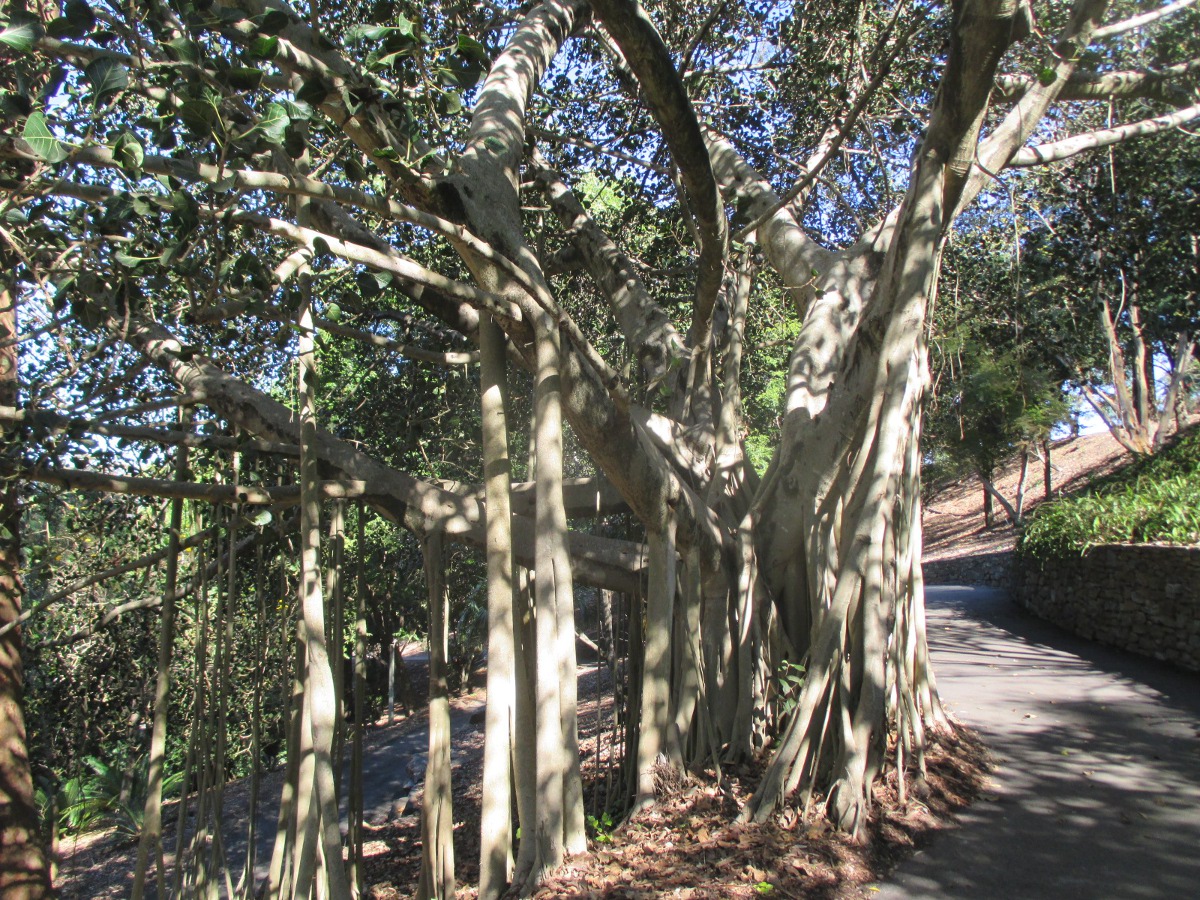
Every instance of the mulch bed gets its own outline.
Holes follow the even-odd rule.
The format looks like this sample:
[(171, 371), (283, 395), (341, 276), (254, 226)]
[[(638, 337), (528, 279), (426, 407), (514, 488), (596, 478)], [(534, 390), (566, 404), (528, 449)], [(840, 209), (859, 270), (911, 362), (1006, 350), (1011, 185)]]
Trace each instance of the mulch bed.
[[(760, 778), (762, 765), (724, 771), (726, 791), (719, 789), (711, 775), (691, 778), (648, 810), (610, 832), (593, 833), (588, 851), (573, 858), (534, 895), (538, 898), (629, 898), (676, 897), (691, 900), (762, 897), (859, 898), (898, 864), (955, 822), (956, 815), (981, 793), (990, 767), (987, 751), (975, 733), (960, 727), (935, 739), (927, 752), (927, 777), (923, 785), (909, 784), (905, 803), (899, 801), (894, 769), (876, 786), (873, 807), (861, 841), (856, 842), (833, 830), (815, 802), (807, 820), (791, 811), (760, 825), (735, 823), (734, 819)], [(419, 809), (412, 814), (375, 830), (366, 869), (371, 900), (397, 900), (410, 897), (419, 877), (420, 849)], [(455, 771), (455, 848), (460, 900), (477, 897), (482, 735), (477, 733), (479, 752), (467, 753)], [(601, 706), (602, 754), (596, 755), (596, 700), (586, 677), (580, 685), (580, 719), (585, 793), (589, 798), (608, 775), (611, 700)]]

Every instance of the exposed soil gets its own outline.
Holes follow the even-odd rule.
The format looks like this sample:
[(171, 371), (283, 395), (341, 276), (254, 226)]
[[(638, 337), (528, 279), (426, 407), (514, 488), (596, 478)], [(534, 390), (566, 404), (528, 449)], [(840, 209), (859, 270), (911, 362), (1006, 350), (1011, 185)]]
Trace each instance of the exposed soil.
[[(985, 528), (982, 484), (975, 476), (957, 480), (933, 485), (927, 493), (924, 520), (924, 570), (926, 583), (1007, 586), (1016, 532), (999, 504), (994, 504), (997, 526)], [(1052, 496), (1058, 496), (1079, 490), (1093, 479), (1116, 470), (1129, 462), (1131, 457), (1107, 432), (1055, 442), (1050, 446)], [(1044, 501), (1045, 491), (1042, 461), (1031, 456), (1026, 476), (1024, 512), (1028, 512)], [(1020, 469), (1020, 459), (1012, 459), (1004, 466), (994, 483), (999, 491), (1015, 506)]]

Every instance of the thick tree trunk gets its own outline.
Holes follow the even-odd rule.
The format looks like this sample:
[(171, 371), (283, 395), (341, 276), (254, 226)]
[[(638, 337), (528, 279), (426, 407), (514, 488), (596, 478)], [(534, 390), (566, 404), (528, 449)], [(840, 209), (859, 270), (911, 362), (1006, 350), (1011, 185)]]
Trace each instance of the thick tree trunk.
[[(22, 708), (23, 674), (21, 630), (18, 626), (0, 637), (0, 897), (15, 900), (35, 900), (51, 895), (51, 863), (41, 844), (32, 779), (26, 747), (26, 735)], [(20, 516), (19, 482), (5, 479), (0, 485), (0, 626), (16, 621), (20, 617), (23, 590), (20, 567)], [(16, 292), (8, 280), (0, 282), (0, 405), (16, 407), (18, 393)], [(6, 272), (12, 272), (7, 254), (0, 254)], [(10, 434), (0, 432), (4, 445), (14, 439)]]
[(562, 750), (563, 848), (568, 853), (580, 853), (587, 849), (578, 739), (576, 631), (573, 571), (567, 541), (568, 528), (563, 496), (563, 429), (561, 405), (561, 338), (556, 324), (547, 316), (542, 324), (542, 333), (536, 351), (538, 364), (535, 394), (536, 412), (536, 477), (538, 539), (546, 541), (552, 584), (556, 634), (556, 645), (552, 652), (556, 661), (559, 698), (559, 731)]
[(641, 672), (640, 713), (636, 762), (636, 787), (635, 810), (650, 805), (655, 799), (656, 770), (660, 765), (669, 766), (679, 764), (677, 742), (671, 710), (670, 684), (672, 612), (676, 589), (676, 555), (673, 523), (669, 523), (664, 534), (648, 533), (650, 565), (647, 599), (645, 651)]
[[(1012, 38), (1016, 10), (985, 0), (958, 9), (938, 98), (900, 210), (816, 279), (821, 296), (810, 307), (793, 352), (781, 449), (768, 474), (766, 521), (776, 532), (760, 536), (768, 551), (767, 562), (793, 643), (808, 648), (808, 669), (796, 710), (785, 727), (779, 748), (744, 816), (764, 819), (800, 786), (807, 798), (815, 789), (826, 789), (831, 816), (839, 827), (855, 835), (865, 821), (889, 728), (887, 630), (923, 602), (912, 510), (919, 510), (912, 459), (919, 429), (921, 399), (927, 379), (922, 338), (926, 309), (936, 283), (942, 238), (969, 180), (996, 65)], [(895, 578), (903, 560), (917, 562), (916, 577)], [(918, 711), (919, 722), (935, 724), (939, 712), (932, 706)], [(908, 684), (906, 693), (933, 693), (930, 686)], [(781, 252), (769, 242), (768, 254)], [(780, 571), (794, 576), (781, 582)]]

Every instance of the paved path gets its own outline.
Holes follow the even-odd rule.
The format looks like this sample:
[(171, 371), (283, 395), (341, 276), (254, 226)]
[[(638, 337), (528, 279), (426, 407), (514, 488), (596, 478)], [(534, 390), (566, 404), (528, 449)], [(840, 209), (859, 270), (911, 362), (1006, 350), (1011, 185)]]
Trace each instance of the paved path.
[(915, 898), (1107, 899), (1200, 897), (1200, 677), (1080, 640), (1022, 613), (999, 591), (981, 588), (938, 587), (929, 590), (930, 643), (942, 698), (960, 720), (982, 732), (998, 763), (993, 789), (963, 815), (960, 827), (937, 837), (931, 846), (901, 866), (891, 880), (870, 896), (884, 900)]

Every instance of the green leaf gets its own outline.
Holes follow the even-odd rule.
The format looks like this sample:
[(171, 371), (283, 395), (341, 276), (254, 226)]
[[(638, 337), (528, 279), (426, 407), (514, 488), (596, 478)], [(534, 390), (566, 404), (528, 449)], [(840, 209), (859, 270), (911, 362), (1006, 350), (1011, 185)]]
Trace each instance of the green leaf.
[(460, 34), (457, 39), (456, 53), (462, 56), (486, 65), (490, 60), (485, 47), (478, 41), (468, 36)]
[(144, 148), (138, 139), (132, 132), (126, 131), (116, 140), (113, 146), (113, 157), (123, 169), (134, 177), (140, 177), (144, 161)]
[(395, 27), (396, 31), (405, 36), (411, 38), (416, 38), (415, 24), (402, 14), (398, 16), (397, 24)]
[(336, 323), (340, 321), (342, 317), (342, 310), (339, 304), (335, 303), (331, 303), (326, 306), (325, 313), (325, 318), (332, 323)]
[(367, 177), (367, 173), (361, 162), (356, 154), (351, 154), (345, 161), (343, 165), (346, 178), (354, 184), (360, 183)]
[(98, 106), (114, 95), (122, 91), (128, 86), (129, 80), (128, 73), (123, 65), (116, 59), (110, 56), (101, 56), (94, 60), (85, 67), (85, 75), (92, 87), (94, 95), (93, 104)]
[(293, 159), (297, 159), (304, 154), (307, 148), (307, 144), (302, 133), (298, 130), (289, 128), (286, 133), (283, 145), (285, 152)]
[(273, 101), (268, 106), (265, 114), (256, 126), (268, 141), (274, 144), (279, 144), (283, 142), (287, 127), (290, 123), (291, 119), (283, 105)]
[(257, 58), (267, 60), (271, 60), (275, 58), (278, 52), (280, 42), (278, 37), (270, 36), (271, 37), (260, 36), (253, 41), (250, 46), (250, 53)]
[(227, 76), (230, 86), (239, 91), (250, 91), (258, 88), (261, 84), (264, 74), (261, 70), (253, 67), (235, 67), (228, 72)]
[(368, 300), (378, 295), (392, 280), (391, 273), (368, 271), (361, 271), (355, 277), (356, 284), (362, 297)]
[(262, 509), (255, 514), (251, 521), (254, 526), (262, 528), (271, 523), (272, 519), (272, 513), (268, 510)]
[(123, 251), (116, 251), (113, 258), (121, 265), (131, 269), (136, 269), (143, 263), (157, 259), (157, 257), (138, 257)]
[(133, 196), (131, 201), (133, 210), (138, 217), (148, 217), (157, 214), (157, 208), (148, 197), (139, 194)]
[(56, 139), (47, 126), (44, 115), (40, 112), (34, 112), (28, 116), (23, 130), (22, 137), (30, 147), (34, 154), (44, 161), (53, 164), (61, 162), (67, 158), (68, 154), (66, 149), (62, 143)]
[(81, 38), (93, 30), (96, 24), (95, 16), (85, 0), (68, 0), (63, 11), (63, 16), (50, 22), (47, 27), (48, 34), (57, 38)]
[(12, 16), (0, 32), (0, 43), (20, 52), (27, 52), (31, 50), (35, 42), (41, 35), (42, 30), (39, 22), (26, 13), (19, 13)]
[(305, 82), (295, 94), (296, 100), (318, 107), (329, 94), (329, 87), (320, 77), (313, 77)]
[(200, 49), (196, 43), (183, 37), (178, 37), (166, 42), (165, 46), (169, 55), (177, 61), (195, 64), (199, 62), (200, 56)]
[(356, 25), (347, 31), (347, 40), (364, 40), (372, 42), (376, 42), (398, 38), (409, 41), (415, 41), (417, 36), (414, 23), (401, 14), (395, 26), (371, 25)]
[(207, 137), (211, 136), (218, 121), (218, 115), (216, 109), (210, 101), (192, 99), (184, 102), (179, 110), (179, 115), (185, 126), (199, 137)]
[(64, 17), (71, 26), (76, 36), (82, 36), (92, 31), (96, 24), (95, 16), (86, 0), (68, 0), (64, 9)]
[(366, 24), (353, 26), (347, 30), (346, 37), (348, 41), (364, 40), (371, 41), (379, 41), (385, 38), (391, 30), (390, 26), (370, 25)]
[(313, 113), (313, 109), (308, 103), (302, 102), (296, 102), (289, 100), (283, 100), (282, 104), (285, 111), (292, 120), (299, 120), (304, 121), (310, 119)]
[(1044, 86), (1048, 86), (1054, 83), (1057, 77), (1056, 70), (1052, 67), (1047, 66), (1040, 69), (1037, 77), (1040, 84)]
[(276, 9), (272, 9), (265, 13), (259, 26), (259, 30), (262, 34), (271, 35), (276, 35), (286, 28), (291, 22), (291, 18), (286, 12)]

